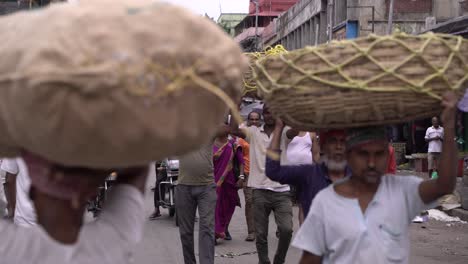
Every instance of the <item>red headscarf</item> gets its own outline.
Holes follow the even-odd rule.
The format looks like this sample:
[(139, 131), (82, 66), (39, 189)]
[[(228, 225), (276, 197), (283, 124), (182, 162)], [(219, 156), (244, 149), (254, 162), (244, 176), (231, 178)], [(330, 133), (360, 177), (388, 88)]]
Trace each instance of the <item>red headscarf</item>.
[(320, 144), (322, 148), (323, 146), (330, 137), (341, 136), (345, 137), (346, 135), (346, 133), (344, 129), (333, 129), (329, 130), (324, 130), (320, 132)]

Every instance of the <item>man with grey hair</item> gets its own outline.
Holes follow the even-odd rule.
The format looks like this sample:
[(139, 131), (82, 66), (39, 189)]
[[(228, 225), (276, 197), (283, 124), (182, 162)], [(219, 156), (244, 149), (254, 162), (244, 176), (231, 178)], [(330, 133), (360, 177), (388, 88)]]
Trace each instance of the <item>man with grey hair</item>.
[[(306, 217), (312, 202), (318, 192), (325, 188), (332, 183), (343, 178), (350, 173), (346, 166), (345, 153), (345, 134), (344, 130), (331, 130), (322, 133), (321, 140), (322, 145), (325, 155), (321, 158), (321, 162), (313, 164), (293, 165), (280, 165), (280, 161), (271, 158), (267, 156), (266, 167), (266, 175), (272, 180), (284, 184), (289, 184), (298, 188), (299, 194), (299, 202)], [(274, 152), (280, 154), (280, 142), (284, 124), (281, 120), (277, 120), (270, 147), (269, 149)]]

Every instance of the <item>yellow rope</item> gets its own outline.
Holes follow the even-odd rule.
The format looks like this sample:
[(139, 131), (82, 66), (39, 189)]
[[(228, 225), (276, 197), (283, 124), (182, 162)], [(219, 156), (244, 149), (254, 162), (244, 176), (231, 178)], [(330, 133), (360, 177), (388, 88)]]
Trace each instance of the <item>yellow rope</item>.
[[(255, 58), (250, 62), (253, 63), (262, 58), (281, 54), (286, 53), (287, 53), (287, 50), (281, 45), (277, 45), (273, 47), (270, 46), (266, 47), (264, 51), (262, 52), (258, 52), (246, 53), (247, 57), (251, 57)], [(249, 68), (249, 72), (250, 76), (245, 76), (243, 81), (244, 85), (243, 95), (244, 93), (244, 95), (248, 93), (255, 92), (257, 91), (257, 85), (254, 78), (253, 77), (252, 73), (253, 69), (251, 65)]]
[[(429, 33), (417, 36), (411, 36), (397, 31), (394, 35), (386, 36), (382, 36), (370, 35), (368, 38), (374, 42), (367, 47), (361, 47), (355, 40), (345, 40), (331, 43), (337, 47), (352, 46), (356, 51), (356, 55), (338, 65), (329, 60), (323, 53), (323, 46), (309, 47), (300, 50), (292, 51), (296, 56), (285, 56), (283, 52), (272, 52), (271, 55), (280, 60), (287, 66), (303, 75), (293, 83), (281, 84), (269, 74), (265, 64), (269, 63), (268, 58), (263, 57), (255, 62), (254, 80), (260, 75), (268, 80), (269, 84), (265, 85), (257, 82), (257, 88), (261, 89), (262, 93), (268, 95), (279, 89), (288, 89), (292, 87), (304, 90), (308, 89), (298, 84), (307, 79), (309, 79), (325, 85), (339, 88), (356, 89), (367, 91), (392, 92), (402, 91), (408, 88), (416, 92), (424, 94), (438, 100), (442, 100), (440, 96), (429, 89), (425, 88), (427, 83), (436, 78), (440, 78), (452, 90), (459, 89), (462, 84), (468, 79), (468, 66), (466, 61), (460, 53), (460, 48), (464, 41), (462, 37), (442, 34)], [(411, 54), (406, 59), (391, 68), (387, 68), (380, 62), (370, 55), (371, 51), (383, 42), (389, 41), (394, 42), (407, 49)], [(383, 72), (364, 81), (354, 79), (346, 74), (343, 69), (348, 65), (358, 60), (364, 58), (372, 62)], [(397, 72), (397, 70), (415, 58), (420, 59), (432, 68), (433, 73), (428, 75), (423, 81), (416, 82)], [(434, 41), (438, 41), (450, 49), (451, 54), (447, 60), (445, 65), (442, 69), (438, 69), (429, 62), (423, 55), (428, 46)], [(445, 74), (456, 57), (463, 62), (466, 75), (454, 85), (451, 85)], [(321, 59), (327, 66), (327, 68), (311, 71), (302, 68), (295, 63), (308, 54), (312, 54)], [(405, 87), (372, 87), (370, 84), (390, 75), (408, 85)], [(325, 79), (317, 75), (322, 73), (338, 73), (346, 82)], [(411, 48), (404, 40), (410, 38), (417, 38), (425, 41), (418, 49)], [(448, 41), (454, 39), (458, 40), (454, 48)], [(282, 73), (287, 69), (285, 66)], [(289, 58), (294, 57), (293, 61)]]

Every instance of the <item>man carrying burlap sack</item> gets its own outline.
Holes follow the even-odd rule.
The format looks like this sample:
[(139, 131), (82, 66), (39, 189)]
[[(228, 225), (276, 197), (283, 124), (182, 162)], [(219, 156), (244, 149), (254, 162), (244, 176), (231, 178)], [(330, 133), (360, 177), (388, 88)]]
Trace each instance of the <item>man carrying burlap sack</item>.
[(98, 188), (112, 170), (99, 170), (74, 167), (65, 167), (52, 163), (37, 156), (26, 153), (23, 158), (28, 168), (28, 172), (31, 179), (31, 187), (29, 193), (37, 213), (37, 219), (39, 226), (28, 228), (20, 227), (4, 221), (0, 222), (0, 231), (2, 238), (0, 245), (0, 254), (2, 258), (2, 263), (78, 263), (82, 264), (103, 263), (129, 263), (134, 247), (142, 238), (144, 222), (144, 210), (143, 193), (147, 176), (147, 168), (140, 167), (118, 170), (117, 184), (111, 189), (105, 206), (99, 220), (83, 226), (83, 217), (88, 199), (97, 193)]

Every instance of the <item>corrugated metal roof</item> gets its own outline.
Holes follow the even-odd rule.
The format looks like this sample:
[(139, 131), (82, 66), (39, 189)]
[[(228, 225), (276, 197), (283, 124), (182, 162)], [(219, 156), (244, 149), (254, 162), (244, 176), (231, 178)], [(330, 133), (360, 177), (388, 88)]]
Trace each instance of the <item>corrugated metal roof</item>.
[(266, 27), (264, 29), (262, 36), (263, 41), (266, 42), (272, 38), (277, 34), (276, 29), (276, 20), (273, 20), (272, 23), (271, 23)]
[(468, 27), (468, 16), (460, 16), (442, 23), (437, 24), (433, 27), (425, 30), (423, 33), (426, 32), (431, 31), (439, 33), (443, 33), (452, 34), (457, 32), (461, 32), (465, 31)]
[[(281, 13), (287, 10), (292, 6), (298, 2), (298, 0), (259, 0), (259, 13), (273, 12), (277, 12), (277, 14)], [(250, 0), (249, 13), (251, 15), (255, 14), (256, 11), (255, 4), (251, 1)]]

